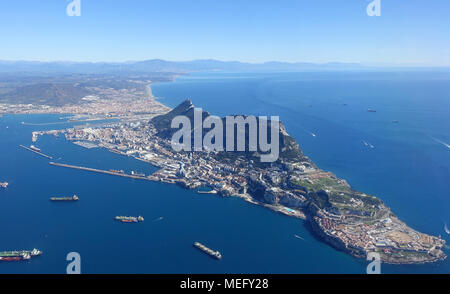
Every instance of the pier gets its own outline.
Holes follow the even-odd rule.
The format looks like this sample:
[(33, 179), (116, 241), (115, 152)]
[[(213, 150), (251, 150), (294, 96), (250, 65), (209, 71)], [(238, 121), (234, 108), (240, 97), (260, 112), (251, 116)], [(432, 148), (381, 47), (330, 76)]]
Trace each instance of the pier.
[(51, 162), (48, 164), (55, 166), (63, 167), (68, 168), (92, 172), (105, 174), (124, 177), (129, 178), (144, 180), (151, 181), (155, 181), (155, 177), (148, 176), (148, 177), (143, 176), (131, 175), (118, 171), (110, 171), (91, 168), (65, 164), (59, 163)]
[(20, 147), (35, 153), (43, 157), (50, 159), (52, 159), (52, 157), (42, 153), (34, 150), (28, 147), (21, 145), (19, 145)]

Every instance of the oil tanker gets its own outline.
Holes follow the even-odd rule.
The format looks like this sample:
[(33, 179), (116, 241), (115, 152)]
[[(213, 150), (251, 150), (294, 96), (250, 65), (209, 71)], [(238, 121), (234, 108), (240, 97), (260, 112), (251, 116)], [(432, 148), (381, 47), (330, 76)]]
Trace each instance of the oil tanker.
[(72, 197), (51, 197), (50, 200), (53, 201), (78, 201), (79, 199), (77, 195), (73, 195)]
[(205, 253), (212, 257), (220, 260), (222, 257), (221, 253), (219, 251), (215, 251), (198, 242), (195, 242), (193, 246), (199, 249)]
[(143, 222), (144, 220), (145, 219), (141, 216), (136, 217), (132, 216), (117, 216), (116, 215), (115, 220), (125, 223), (134, 223)]
[(0, 252), (0, 261), (20, 261), (29, 260), (33, 257), (41, 255), (42, 253), (39, 249), (34, 249), (30, 251), (26, 250), (18, 251), (8, 251)]

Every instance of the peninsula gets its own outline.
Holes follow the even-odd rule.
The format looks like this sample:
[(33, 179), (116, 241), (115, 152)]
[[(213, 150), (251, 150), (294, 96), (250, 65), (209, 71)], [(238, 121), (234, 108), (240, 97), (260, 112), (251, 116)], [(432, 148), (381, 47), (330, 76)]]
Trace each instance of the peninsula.
[[(194, 106), (190, 100), (186, 100), (174, 109), (159, 115), (155, 114), (148, 120), (125, 120), (94, 127), (80, 127), (59, 131), (65, 134), (66, 139), (76, 142), (85, 142), (106, 148), (115, 153), (131, 156), (161, 168), (144, 179), (177, 184), (185, 188), (192, 189), (204, 187), (222, 196), (236, 196), (256, 204), (261, 205), (281, 213), (306, 220), (307, 224), (316, 235), (329, 244), (356, 257), (364, 258), (371, 252), (379, 253), (383, 262), (395, 264), (409, 264), (433, 262), (447, 258), (442, 249), (446, 242), (440, 238), (416, 231), (405, 224), (377, 197), (355, 190), (344, 180), (331, 173), (322, 170), (303, 154), (296, 141), (287, 132), (284, 126), (280, 122), (280, 155), (277, 161), (270, 163), (260, 163), (260, 152), (227, 152), (223, 151), (177, 152), (172, 150), (170, 138), (174, 130), (169, 126), (174, 116), (184, 115), (192, 119)], [(208, 117), (209, 113), (203, 112), (202, 119)]]

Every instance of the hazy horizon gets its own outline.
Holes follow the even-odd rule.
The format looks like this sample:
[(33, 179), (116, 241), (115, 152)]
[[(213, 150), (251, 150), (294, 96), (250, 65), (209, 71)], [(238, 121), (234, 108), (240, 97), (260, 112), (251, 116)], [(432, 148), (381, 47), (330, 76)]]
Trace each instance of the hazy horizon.
[(384, 66), (388, 65), (439, 67), (450, 66), (450, 40), (448, 36), (450, 2), (442, 0), (430, 2), (415, 0), (399, 2), (381, 0), (381, 16), (369, 16), (366, 11), (369, 0), (342, 1), (327, 0), (315, 1), (286, 0), (280, 5), (271, 1), (210, 1), (200, 0), (193, 3), (178, 0), (145, 2), (136, 0), (111, 2), (104, 0), (91, 1), (81, 0), (80, 16), (67, 16), (67, 6), (73, 1), (58, 1), (40, 2), (28, 0), (0, 3), (0, 30), (3, 42), (0, 52), (0, 60), (13, 61), (29, 61), (114, 62), (139, 61), (157, 58), (167, 60), (186, 61), (204, 59), (261, 63), (266, 61), (323, 63), (334, 62)]
[(52, 60), (26, 59), (0, 59), (1, 63), (62, 63), (85, 64), (129, 64), (154, 61), (160, 61), (172, 63), (180, 63), (201, 62), (199, 61), (207, 62), (238, 63), (252, 65), (261, 65), (275, 63), (290, 65), (302, 64), (309, 65), (307, 64), (320, 66), (336, 64), (337, 65), (355, 65), (364, 68), (439, 68), (450, 68), (450, 65), (436, 64), (412, 63), (379, 63), (347, 62), (343, 62), (332, 60), (324, 62), (300, 61), (270, 60), (255, 62), (243, 60), (225, 60), (214, 58), (187, 59), (185, 60), (173, 60), (160, 58), (154, 57), (156, 58), (148, 58), (140, 60), (131, 60), (133, 59), (119, 61), (97, 60), (98, 61), (80, 60), (79, 61), (73, 60), (62, 60), (56, 59)]

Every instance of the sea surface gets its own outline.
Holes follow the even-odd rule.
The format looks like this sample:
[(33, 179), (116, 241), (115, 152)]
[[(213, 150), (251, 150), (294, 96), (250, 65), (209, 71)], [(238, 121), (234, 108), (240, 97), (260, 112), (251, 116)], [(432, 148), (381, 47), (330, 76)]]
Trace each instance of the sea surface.
[[(78, 252), (81, 256), (81, 272), (86, 273), (365, 273), (368, 262), (336, 250), (314, 237), (301, 220), (282, 215), (238, 199), (196, 193), (173, 185), (143, 181), (50, 166), (49, 160), (17, 146), (31, 144), (31, 131), (71, 127), (75, 123), (58, 123), (63, 115), (4, 115), (0, 120), (0, 181), (8, 181), (11, 185), (5, 190), (0, 190), (0, 251), (37, 248), (43, 251), (43, 255), (28, 262), (0, 263), (0, 273), (66, 273), (68, 252)], [(386, 72), (238, 73), (205, 73), (179, 77), (175, 82), (152, 84), (153, 93), (164, 104), (174, 107), (188, 97), (197, 106), (217, 115), (237, 114), (278, 115), (288, 131), (298, 142), (303, 151), (321, 168), (347, 180), (353, 188), (378, 196), (407, 224), (420, 231), (450, 239), (444, 230), (444, 222), (450, 223), (450, 148), (445, 144), (450, 144), (450, 72)], [(42, 136), (35, 144), (58, 162), (104, 169), (119, 169), (149, 173), (157, 170), (149, 164), (102, 149), (87, 149), (53, 136)], [(449, 259), (441, 262), (421, 265), (381, 265), (381, 273), (450, 273)], [(196, 240), (222, 252), (223, 259), (218, 262), (191, 246)], [(138, 224), (124, 224), (112, 220), (115, 215), (143, 215), (146, 221)], [(52, 196), (70, 196), (75, 193), (81, 198), (79, 202), (53, 203), (48, 200)]]

